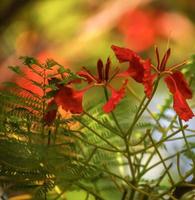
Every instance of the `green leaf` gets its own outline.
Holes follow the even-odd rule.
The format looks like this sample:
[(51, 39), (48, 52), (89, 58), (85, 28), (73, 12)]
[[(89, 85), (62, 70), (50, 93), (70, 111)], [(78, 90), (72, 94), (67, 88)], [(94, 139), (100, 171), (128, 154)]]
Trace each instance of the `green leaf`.
[(25, 75), (24, 74), (24, 73), (20, 68), (19, 66), (8, 66), (9, 70), (10, 69), (15, 73), (21, 76)]
[(38, 61), (39, 60), (34, 59), (36, 58), (26, 56), (22, 56), (19, 58), (23, 60), (23, 64), (28, 65), (34, 65), (32, 64), (40, 65)]
[(48, 84), (48, 86), (47, 84), (45, 88), (49, 88), (55, 91), (59, 89), (56, 85), (57, 84)]
[(58, 70), (59, 73), (61, 74), (65, 73), (69, 73), (70, 74), (71, 73), (70, 69), (67, 69), (62, 66), (60, 66)]
[(30, 79), (30, 80), (33, 84), (34, 85), (42, 89), (43, 89), (43, 85), (40, 83), (39, 83), (36, 81)]
[(46, 62), (46, 64), (48, 68), (49, 69), (58, 64), (57, 63), (56, 61), (52, 59), (48, 59)]
[(13, 82), (12, 82), (5, 82), (2, 84), (6, 87), (14, 88), (19, 86), (15, 83)]
[(48, 99), (49, 99), (55, 96), (55, 95), (57, 91), (56, 90), (52, 90), (52, 91), (47, 92), (45, 97)]

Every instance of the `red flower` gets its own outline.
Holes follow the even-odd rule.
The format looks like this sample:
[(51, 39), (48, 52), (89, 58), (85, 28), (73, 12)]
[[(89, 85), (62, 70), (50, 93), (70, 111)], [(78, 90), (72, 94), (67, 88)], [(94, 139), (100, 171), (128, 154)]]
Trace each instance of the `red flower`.
[(47, 108), (47, 112), (44, 117), (44, 121), (49, 125), (53, 122), (56, 116), (57, 110), (59, 106), (63, 106), (62, 107), (65, 111), (69, 111), (74, 114), (79, 114), (83, 112), (82, 103), (83, 93), (95, 85), (104, 86), (111, 90), (111, 96), (107, 103), (104, 105), (103, 110), (106, 112), (111, 112), (125, 95), (125, 86), (127, 85), (127, 81), (125, 81), (125, 82), (119, 90), (115, 90), (110, 84), (110, 81), (116, 76), (117, 72), (116, 70), (110, 77), (110, 65), (111, 63), (109, 58), (108, 57), (105, 67), (101, 59), (99, 59), (97, 63), (97, 76), (94, 76), (90, 71), (85, 68), (81, 71), (77, 73), (78, 75), (82, 77), (88, 82), (89, 86), (79, 91), (74, 90), (70, 87), (70, 83), (77, 82), (77, 80), (74, 80), (68, 83), (68, 86), (64, 86), (61, 84), (59, 84), (59, 80), (56, 78), (51, 79), (49, 82), (55, 83), (57, 87), (58, 88), (53, 97)]
[(171, 34), (171, 41), (178, 43), (182, 37), (189, 38), (193, 33), (193, 26), (191, 22), (183, 15), (176, 12), (166, 12), (162, 9), (142, 9), (138, 8), (136, 9), (131, 9), (123, 14), (119, 20), (117, 27), (122, 35), (125, 43), (129, 48), (133, 49), (137, 52), (142, 52), (152, 47), (156, 43), (160, 40), (166, 41), (170, 36), (170, 30), (174, 30), (174, 34)]
[(125, 87), (127, 84), (127, 79), (125, 82), (119, 90), (115, 90), (110, 84), (110, 81), (118, 74), (118, 70), (114, 72), (110, 76), (110, 68), (111, 62), (109, 58), (108, 58), (105, 67), (101, 59), (98, 60), (97, 65), (97, 76), (94, 76), (90, 71), (85, 68), (84, 67), (84, 71), (82, 71), (78, 72), (78, 75), (86, 79), (86, 81), (90, 84), (88, 88), (84, 89), (86, 90), (94, 86), (95, 85), (104, 86), (111, 90), (111, 96), (107, 103), (103, 106), (104, 113), (105, 112), (111, 112), (121, 100), (124, 97), (125, 93)]
[(155, 22), (159, 12), (157, 14), (152, 12), (148, 12), (147, 10), (132, 10), (134, 11), (129, 11), (124, 14), (119, 22), (118, 27), (120, 32), (123, 34), (125, 42), (128, 46), (136, 50), (137, 51), (142, 51), (146, 49), (147, 49), (153, 45), (157, 37)]
[(104, 112), (108, 112), (107, 113), (112, 111), (124, 96), (125, 94), (125, 88), (127, 84), (128, 81), (126, 80), (120, 89), (117, 91), (111, 87), (110, 87), (112, 94), (110, 99), (109, 100), (103, 107)]
[(128, 62), (129, 64), (129, 66), (127, 70), (117, 75), (127, 77), (129, 76), (133, 78), (136, 82), (141, 83), (143, 83), (145, 92), (148, 98), (150, 98), (152, 94), (152, 89), (153, 85), (154, 75), (151, 74), (151, 64), (149, 59), (145, 60), (144, 60), (134, 52), (132, 50), (125, 48), (118, 47), (114, 45), (112, 45), (112, 48), (116, 56), (120, 63), (124, 62)]
[(57, 110), (57, 106), (54, 100), (52, 100), (52, 101), (48, 103), (48, 106), (46, 110), (46, 114), (44, 115), (44, 119), (43, 119), (46, 124), (50, 125), (55, 119), (56, 118)]
[(192, 93), (187, 84), (187, 83), (184, 78), (182, 73), (178, 71), (177, 71), (172, 74), (168, 76), (164, 79), (166, 84), (170, 91), (173, 95), (173, 99), (174, 101), (173, 105), (174, 109), (181, 119), (187, 121), (193, 117), (194, 115), (192, 111), (188, 105), (186, 101), (186, 99), (188, 99), (192, 98)]
[(56, 94), (55, 93), (54, 100), (58, 106), (62, 106), (62, 107), (65, 111), (69, 111), (74, 114), (79, 114), (83, 112), (82, 105), (82, 103), (83, 91), (78, 91), (74, 90), (70, 87), (66, 86), (61, 86)]
[[(69, 111), (73, 114), (79, 114), (83, 112), (82, 103), (83, 91), (77, 91), (73, 89), (69, 86), (64, 86), (60, 84), (57, 84), (58, 89), (54, 95), (53, 99), (52, 100), (48, 105), (47, 110), (46, 108), (47, 112), (44, 117), (44, 121), (49, 125), (53, 122), (56, 116), (57, 110), (59, 106), (63, 106), (62, 107), (65, 111)], [(54, 82), (57, 80), (59, 79), (55, 79)]]
[(167, 62), (170, 56), (171, 52), (170, 48), (166, 51), (163, 57), (161, 63), (160, 60), (159, 53), (157, 47), (156, 49), (157, 65), (156, 70), (158, 73), (158, 75), (163, 75), (165, 76), (164, 80), (173, 96), (173, 107), (179, 117), (185, 121), (187, 121), (193, 117), (194, 115), (191, 109), (188, 104), (187, 105), (186, 99), (191, 99), (192, 97), (192, 92), (185, 78), (181, 72), (177, 70), (180, 67), (185, 64), (185, 62), (180, 64), (175, 65), (171, 67), (166, 67)]
[(98, 84), (103, 85), (108, 82), (109, 77), (110, 67), (111, 62), (109, 58), (108, 58), (105, 67), (101, 59), (98, 60), (97, 65), (97, 76), (94, 76), (89, 70), (84, 67), (83, 66), (83, 71), (78, 72), (77, 74), (82, 77), (86, 79), (85, 80), (89, 83), (92, 83), (97, 85)]
[[(116, 56), (120, 62), (129, 62), (129, 68), (125, 71), (117, 75), (119, 76), (132, 77), (136, 81), (143, 84), (144, 86), (146, 96), (150, 98), (152, 94), (153, 88), (153, 82), (155, 77), (160, 76), (165, 76), (165, 82), (170, 91), (173, 95), (173, 107), (176, 112), (181, 119), (187, 121), (193, 117), (194, 115), (192, 111), (188, 105), (186, 99), (192, 99), (192, 92), (189, 87), (182, 73), (177, 70), (180, 67), (186, 62), (169, 67), (165, 67), (170, 56), (171, 50), (169, 49), (166, 51), (161, 61), (157, 47), (156, 49), (157, 65), (156, 67), (151, 64), (149, 60), (144, 60), (131, 50), (130, 49), (118, 47), (113, 45), (112, 48), (114, 51)], [(156, 73), (152, 74), (150, 69), (154, 69)]]

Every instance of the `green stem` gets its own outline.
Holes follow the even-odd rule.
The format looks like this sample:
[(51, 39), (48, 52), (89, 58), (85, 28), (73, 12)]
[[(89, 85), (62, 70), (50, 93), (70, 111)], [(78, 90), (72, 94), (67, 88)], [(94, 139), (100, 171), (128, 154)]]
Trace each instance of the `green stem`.
[[(110, 175), (111, 180), (114, 184), (115, 186), (118, 191), (122, 192), (122, 188), (121, 187), (117, 182), (115, 179), (115, 177)], [(104, 169), (109, 170), (107, 166), (105, 165), (104, 164)]]
[(183, 180), (183, 176), (181, 172), (180, 167), (181, 166), (180, 163), (180, 154), (178, 152), (176, 158), (177, 156), (177, 170), (179, 175)]
[(126, 134), (127, 136), (128, 134), (128, 140), (130, 140), (133, 130), (137, 122), (140, 118), (144, 112), (147, 108), (153, 97), (157, 89), (160, 78), (159, 76), (158, 79), (156, 81), (153, 92), (150, 99), (149, 98), (144, 106), (144, 102), (146, 97), (144, 97), (144, 98), (140, 104), (140, 105), (137, 112), (131, 125)]
[[(63, 196), (66, 191), (66, 190), (62, 191), (54, 200), (58, 200)], [(65, 200), (66, 200), (66, 199), (65, 198)]]
[(86, 200), (90, 199), (89, 198), (89, 192), (87, 192), (85, 199)]
[[(173, 138), (166, 141), (172, 141), (184, 139), (183, 137), (176, 137), (178, 138)], [(187, 138), (191, 138), (195, 137), (195, 135), (188, 135), (187, 137), (186, 135), (186, 140)], [(186, 131), (189, 131), (189, 129), (186, 129)]]
[[(183, 150), (182, 150), (178, 152), (163, 159), (164, 162), (168, 160), (172, 159), (176, 156), (178, 155), (176, 154), (181, 154), (186, 152), (189, 150), (185, 149)], [(144, 173), (142, 173), (142, 176), (149, 171), (155, 167), (161, 164), (161, 161), (158, 161), (158, 162), (150, 166), (149, 168), (145, 169)]]
[[(189, 153), (192, 161), (193, 163), (193, 170), (195, 166), (195, 160), (193, 156), (193, 153), (190, 148), (189, 144), (185, 135), (185, 132), (183, 128), (183, 124), (181, 119), (179, 117), (179, 122), (181, 130), (183, 137), (185, 143)], [(194, 170), (193, 176), (195, 177), (195, 172)]]
[(135, 190), (132, 190), (130, 194), (129, 200), (133, 200), (135, 195)]
[(172, 120), (168, 127), (167, 127), (165, 131), (168, 132), (173, 126), (176, 121), (177, 117), (177, 115), (175, 115)]
[(87, 144), (95, 147), (102, 150), (116, 153), (123, 153), (123, 151), (120, 151), (116, 150), (101, 146), (97, 145), (98, 144), (91, 143), (86, 140), (85, 140), (79, 136), (73, 133), (75, 132), (76, 134), (76, 132), (82, 135), (83, 135), (85, 134), (80, 131), (72, 131), (70, 132), (74, 134), (72, 136), (77, 138), (84, 143), (86, 143)]
[(53, 144), (57, 143), (56, 142), (57, 134), (58, 134), (58, 130), (60, 126), (60, 122), (59, 121), (60, 117), (58, 115), (58, 120), (56, 120), (57, 122), (55, 124), (55, 128), (53, 134), (54, 135), (53, 138)]
[(127, 195), (127, 189), (125, 187), (121, 200), (125, 200)]
[[(124, 135), (124, 133), (115, 115), (113, 111), (111, 111), (111, 114), (114, 121), (116, 125), (116, 126), (122, 135)], [(104, 92), (106, 99), (107, 102), (108, 100), (108, 92), (105, 86), (104, 88)]]
[[(132, 183), (136, 185), (136, 177), (134, 168), (132, 162), (131, 157), (131, 153), (129, 147), (129, 141), (131, 137), (133, 130), (137, 122), (140, 118), (145, 110), (147, 109), (148, 105), (150, 102), (156, 91), (158, 84), (158, 83), (160, 79), (158, 78), (155, 85), (154, 90), (152, 94), (152, 97), (149, 99), (148, 100), (144, 106), (144, 104), (146, 97), (146, 96), (144, 97), (139, 106), (137, 112), (134, 117), (132, 124), (125, 135), (124, 140), (126, 148), (127, 156), (129, 167), (132, 177)], [(135, 191), (136, 190), (132, 189), (130, 197), (130, 200), (134, 199)]]
[(92, 159), (97, 150), (97, 148), (94, 148), (91, 153), (85, 161), (81, 162), (83, 165), (83, 167), (80, 171), (76, 178), (72, 178), (71, 181), (74, 182), (81, 180), (83, 177), (83, 173), (85, 169), (86, 171), (86, 166), (89, 166), (90, 164), (90, 162)]
[[(147, 168), (150, 163), (156, 152), (155, 149), (154, 149), (152, 153), (151, 153), (143, 167), (142, 171), (139, 173), (138, 178), (139, 179), (148, 171), (155, 167), (155, 165), (152, 166), (147, 169)], [(167, 138), (169, 138), (180, 132), (180, 130), (179, 130), (175, 132), (171, 134), (171, 135), (165, 138), (164, 137), (162, 142), (162, 140), (155, 144), (158, 145), (159, 145), (165, 141), (169, 141), (168, 140)], [(142, 153), (146, 152), (144, 151), (140, 152)], [(161, 164), (161, 160), (160, 162), (157, 164)], [(153, 147), (153, 145), (149, 146), (152, 147)], [(147, 146), (146, 148), (148, 148)]]
[(143, 138), (142, 136), (140, 140), (135, 143), (131, 142), (133, 143), (130, 143), (130, 146), (133, 146), (131, 147), (136, 146), (140, 144), (146, 139), (147, 135), (147, 134), (148, 133), (144, 134)]
[[(144, 97), (140, 103), (140, 104), (135, 115), (132, 123), (130, 127), (126, 133), (126, 135), (130, 135), (132, 133), (133, 129), (136, 124), (136, 123), (138, 120), (138, 118), (137, 118), (139, 114), (140, 113), (146, 98), (146, 96), (144, 96)], [(130, 139), (130, 136), (129, 137)]]
[(144, 194), (148, 196), (154, 196), (141, 189), (137, 187), (128, 180), (124, 178), (119, 175), (105, 169), (100, 168), (95, 165), (91, 165), (89, 166), (93, 167), (98, 170), (113, 176), (121, 180), (125, 183), (132, 189), (133, 189), (138, 192)]
[(135, 183), (135, 173), (133, 165), (131, 158), (131, 155), (128, 142), (127, 139), (124, 138), (125, 145), (126, 147), (126, 151), (127, 155), (124, 156), (127, 158), (128, 162), (129, 170), (130, 174), (132, 177), (132, 183)]
[(141, 172), (139, 173), (138, 177), (139, 181), (143, 175), (147, 172), (147, 168), (155, 154), (156, 153), (154, 149), (153, 151), (148, 158)]
[(78, 118), (73, 117), (74, 119), (78, 121), (85, 127), (93, 133), (103, 141), (109, 145), (110, 146), (114, 148), (115, 150), (120, 151), (122, 150), (119, 149), (107, 140), (102, 136), (99, 134), (94, 130), (87, 125), (83, 122), (81, 122), (83, 121), (78, 119)]
[(174, 189), (182, 183), (185, 182), (185, 181), (190, 175), (194, 173), (193, 170), (194, 169), (191, 170), (187, 173), (186, 174), (183, 178), (183, 179), (178, 182), (172, 186), (169, 190), (162, 193), (163, 194), (158, 195), (158, 199), (162, 199), (160, 198), (167, 194), (171, 196), (169, 197), (174, 200), (177, 200), (177, 198), (176, 198), (170, 194), (172, 191)]
[(116, 130), (112, 127), (103, 123), (99, 120), (94, 117), (88, 113), (89, 112), (84, 111), (84, 114), (88, 116), (88, 117), (92, 119), (103, 127), (105, 128), (116, 135), (122, 138), (122, 136), (116, 132)]
[(155, 149), (155, 150), (159, 157), (164, 167), (167, 172), (167, 174), (169, 178), (172, 185), (173, 187), (174, 183), (174, 182), (170, 173), (169, 172), (168, 167), (166, 165), (166, 163), (165, 163), (163, 158), (159, 150), (158, 149), (158, 148), (155, 143), (151, 135), (152, 134), (148, 134), (153, 146)]
[[(159, 129), (160, 129), (160, 131), (164, 133), (165, 131), (163, 127), (161, 125), (158, 119), (156, 119), (156, 118), (152, 112), (149, 108), (146, 108), (147, 111), (156, 123), (157, 124)], [(135, 99), (139, 101), (141, 106), (143, 105), (142, 102), (143, 100), (140, 99), (138, 95), (137, 95), (133, 89), (128, 86), (127, 87), (128, 91), (135, 97)], [(145, 101), (145, 98), (144, 99)]]
[[(161, 139), (160, 141), (155, 143), (156, 146), (160, 145), (164, 142), (168, 140), (168, 139), (172, 137), (178, 133), (183, 129), (187, 128), (187, 126), (184, 126), (184, 127), (174, 132), (165, 138)], [(148, 146), (140, 150), (135, 151), (132, 153), (131, 154), (131, 155), (140, 153), (144, 151), (147, 152), (145, 151), (153, 147), (152, 143), (151, 145)]]
[(80, 188), (84, 190), (95, 197), (96, 199), (101, 200), (105, 200), (105, 199), (95, 192), (94, 193), (93, 189), (90, 188), (78, 182), (79, 183), (75, 183), (75, 185), (76, 185)]
[(160, 177), (159, 177), (157, 182), (155, 186), (156, 187), (158, 187), (168, 172), (168, 170), (172, 167), (172, 163), (169, 163), (171, 164), (167, 167), (167, 171), (166, 169)]

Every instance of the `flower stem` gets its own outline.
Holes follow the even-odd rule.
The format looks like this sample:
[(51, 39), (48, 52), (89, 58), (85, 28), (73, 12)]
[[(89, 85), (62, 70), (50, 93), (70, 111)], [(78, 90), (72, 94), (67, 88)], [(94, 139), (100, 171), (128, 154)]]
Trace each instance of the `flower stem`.
[[(115, 115), (113, 111), (111, 111), (111, 114), (114, 121), (116, 125), (116, 126), (122, 135), (124, 135), (124, 133)], [(104, 92), (106, 99), (107, 102), (108, 100), (108, 92), (105, 86), (104, 88)]]
[[(192, 161), (193, 163), (193, 168), (195, 167), (195, 160), (193, 154), (193, 153), (190, 148), (189, 144), (185, 135), (185, 132), (183, 128), (183, 124), (181, 119), (179, 117), (179, 125), (180, 123), (181, 130), (183, 137), (185, 143), (189, 153)], [(194, 170), (193, 170), (194, 172), (193, 174), (195, 178), (195, 172)]]
[(169, 178), (172, 185), (173, 187), (174, 183), (174, 182), (170, 173), (169, 174), (169, 170), (167, 166), (166, 167), (166, 163), (165, 163), (163, 158), (159, 150), (158, 149), (158, 148), (155, 143), (151, 135), (152, 134), (148, 134), (149, 137), (155, 150), (159, 157), (164, 167), (167, 172), (167, 174)]
[[(150, 116), (151, 116), (158, 126), (159, 130), (164, 133), (165, 131), (163, 127), (161, 125), (158, 119), (156, 119), (156, 118), (152, 112), (149, 108), (146, 108), (146, 109)], [(135, 97), (135, 99), (139, 101), (140, 103), (140, 105), (142, 101), (133, 89), (128, 86), (127, 87), (128, 91)]]
[[(162, 139), (156, 143), (156, 147), (158, 145), (160, 145), (164, 142), (168, 140), (168, 139), (172, 137), (181, 131), (181, 130), (186, 128), (188, 126), (185, 126), (181, 129), (179, 129), (168, 136)], [(150, 145), (140, 150), (138, 150), (132, 153), (132, 155), (140, 153), (144, 151), (147, 152), (145, 151), (153, 147), (153, 145)]]
[(110, 142), (102, 136), (100, 136), (102, 135), (98, 133), (86, 124), (81, 120), (80, 120), (77, 118), (73, 117), (74, 119), (78, 121), (85, 127), (93, 133), (103, 141), (107, 144), (115, 149), (115, 150), (120, 151), (120, 149), (119, 148), (115, 146)]
[(154, 95), (157, 89), (160, 78), (159, 76), (158, 79), (156, 81), (153, 92), (150, 99), (149, 98), (144, 106), (144, 102), (146, 98), (146, 96), (145, 96), (140, 104), (140, 105), (136, 114), (132, 123), (130, 127), (126, 133), (127, 136), (128, 134), (128, 140), (130, 140), (133, 130), (136, 124), (144, 112), (147, 108), (152, 99), (152, 98)]
[(106, 124), (101, 122), (101, 121), (94, 117), (90, 114), (88, 112), (84, 111), (84, 115), (85, 114), (90, 118), (92, 119), (103, 127), (110, 131), (116, 135), (120, 137), (123, 137), (118, 133), (117, 133), (115, 129), (109, 125)]

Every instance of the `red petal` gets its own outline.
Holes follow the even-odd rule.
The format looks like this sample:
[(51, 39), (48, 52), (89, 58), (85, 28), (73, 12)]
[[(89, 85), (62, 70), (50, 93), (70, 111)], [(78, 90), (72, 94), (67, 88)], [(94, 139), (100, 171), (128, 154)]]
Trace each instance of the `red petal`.
[(46, 108), (46, 113), (43, 120), (47, 123), (46, 124), (50, 125), (54, 120), (55, 120), (57, 112), (57, 106), (54, 100), (52, 100), (48, 105), (47, 110)]
[(120, 89), (117, 91), (112, 88), (111, 89), (112, 94), (110, 99), (108, 101), (103, 107), (104, 112), (106, 112), (107, 113), (112, 111), (121, 100), (124, 97), (125, 93), (125, 88), (127, 84), (128, 80), (126, 80)]
[(152, 75), (151, 72), (151, 64), (149, 58), (148, 61), (147, 59), (143, 65), (144, 69), (144, 75), (143, 79), (144, 89), (145, 93), (148, 98), (151, 98), (152, 93), (153, 89), (153, 81), (155, 77), (155, 75)]
[(119, 46), (112, 45), (111, 47), (114, 52), (116, 56), (119, 61), (119, 62), (123, 63), (121, 62), (126, 62), (131, 60), (133, 56), (134, 58), (136, 55), (136, 53), (131, 50), (127, 48), (117, 47)]
[[(151, 68), (150, 61), (148, 60), (144, 60), (137, 54), (131, 50), (126, 48), (123, 48), (112, 45), (112, 49), (114, 50), (115, 54), (119, 61), (120, 62), (129, 62), (129, 68), (125, 71), (121, 73), (120, 73), (116, 76), (125, 77), (129, 76), (131, 77), (136, 81), (140, 83), (144, 83), (142, 82), (148, 83), (151, 85), (153, 78), (153, 77), (151, 74)], [(150, 96), (150, 93), (148, 89), (147, 90), (147, 96)]]
[(187, 103), (185, 99), (181, 94), (181, 93), (177, 91), (174, 95), (173, 98), (174, 98), (174, 102), (173, 106), (176, 112), (179, 116), (182, 119), (186, 121), (187, 121), (193, 117), (194, 117), (194, 115), (191, 109)]
[(187, 103), (186, 100), (185, 96), (183, 96), (183, 95), (179, 89), (181, 89), (177, 86), (177, 82), (175, 80), (173, 75), (171, 75), (167, 77), (166, 76), (165, 81), (170, 91), (173, 95), (173, 102), (174, 100), (173, 107), (174, 109), (180, 118), (186, 121), (187, 121), (193, 117), (194, 117), (194, 115), (191, 109)]
[(148, 60), (144, 60), (140, 57), (134, 52), (126, 48), (116, 47), (117, 46), (112, 46), (112, 48), (114, 51), (116, 55), (116, 56), (119, 60), (119, 62), (129, 62), (129, 68), (125, 71), (121, 73), (120, 73), (116, 76), (123, 77), (127, 77), (129, 76), (139, 83), (142, 83), (144, 86), (144, 90), (146, 94), (147, 97), (150, 98), (152, 94), (153, 86), (154, 75), (151, 74), (151, 64), (149, 58)]
[(172, 77), (175, 81), (178, 89), (185, 99), (191, 99), (192, 97), (192, 92), (186, 80), (185, 79), (184, 75), (179, 71), (175, 71), (172, 75)]
[(118, 58), (119, 62), (129, 62), (129, 68), (125, 71), (121, 73), (120, 72), (117, 76), (121, 77), (126, 77), (130, 76), (131, 77), (135, 80), (140, 83), (142, 83), (144, 75), (144, 65), (143, 67), (144, 62), (136, 53), (129, 49), (125, 48), (123, 48), (112, 45), (112, 49), (113, 49), (117, 58)]
[(143, 83), (144, 73), (144, 63), (146, 63), (142, 61), (140, 57), (136, 56), (133, 56), (131, 60), (129, 62), (129, 69), (128, 67), (127, 71), (129, 75), (130, 76), (136, 81), (140, 83)]
[(78, 114), (82, 113), (83, 109), (82, 108), (82, 102), (83, 92), (79, 91), (74, 91), (72, 88), (64, 86), (59, 89), (59, 90), (56, 94), (54, 98), (57, 105), (59, 106), (61, 105), (64, 110), (69, 111), (74, 114)]

